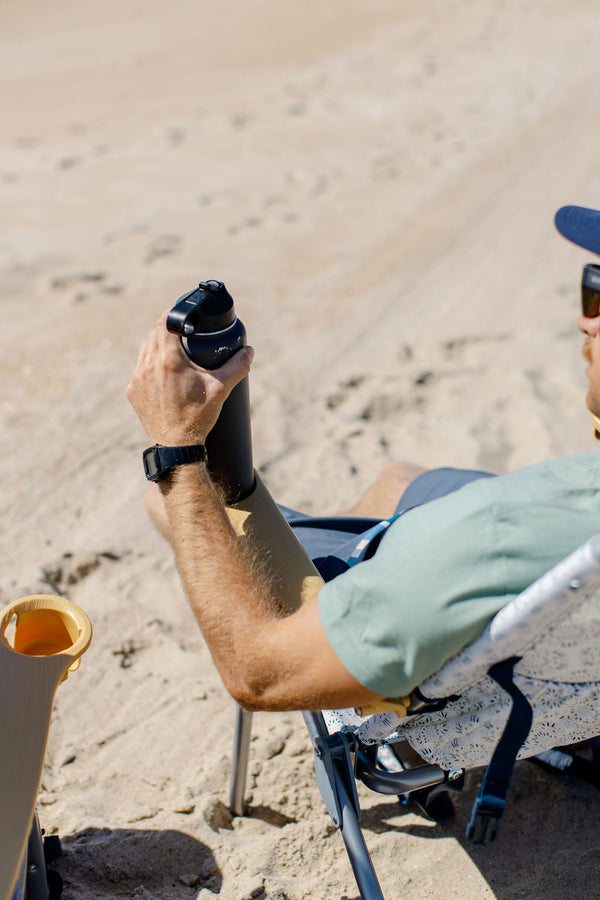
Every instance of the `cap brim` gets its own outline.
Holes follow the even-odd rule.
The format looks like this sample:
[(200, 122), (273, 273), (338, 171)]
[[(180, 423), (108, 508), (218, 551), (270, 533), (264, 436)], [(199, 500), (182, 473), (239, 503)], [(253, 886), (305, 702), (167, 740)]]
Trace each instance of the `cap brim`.
[(555, 217), (555, 225), (558, 231), (567, 239), (589, 251), (600, 254), (600, 211), (577, 206), (565, 206), (558, 210)]

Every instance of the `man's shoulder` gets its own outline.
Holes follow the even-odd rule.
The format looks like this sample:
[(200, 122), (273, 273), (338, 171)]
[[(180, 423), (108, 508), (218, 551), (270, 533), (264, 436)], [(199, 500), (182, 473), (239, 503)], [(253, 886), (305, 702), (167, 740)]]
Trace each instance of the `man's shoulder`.
[[(476, 534), (490, 523), (511, 520), (526, 526), (529, 519), (542, 517), (555, 507), (558, 516), (566, 506), (580, 515), (584, 512), (596, 515), (600, 499), (600, 451), (585, 453), (542, 461), (506, 474), (474, 480), (456, 491), (411, 510), (406, 517), (402, 516), (393, 532), (400, 541), (420, 541), (424, 532), (433, 535), (452, 545), (465, 539), (465, 535)], [(548, 526), (553, 517), (549, 515)]]
[(579, 486), (592, 492), (598, 491), (600, 479), (600, 450), (583, 453), (541, 461), (492, 479), (486, 479), (491, 490), (502, 495), (506, 490), (521, 489), (526, 485), (533, 489), (537, 487), (547, 493), (557, 488)]

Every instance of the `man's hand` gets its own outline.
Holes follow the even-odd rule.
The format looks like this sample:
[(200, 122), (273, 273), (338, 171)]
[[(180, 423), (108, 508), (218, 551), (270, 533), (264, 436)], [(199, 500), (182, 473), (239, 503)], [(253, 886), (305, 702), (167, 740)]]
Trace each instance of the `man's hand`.
[(179, 336), (168, 332), (166, 325), (167, 311), (164, 312), (146, 341), (141, 346), (136, 367), (127, 391), (127, 396), (152, 442), (168, 446), (203, 443), (216, 422), (224, 402), (233, 388), (248, 374), (254, 353), (251, 347), (242, 348), (221, 367), (215, 370), (206, 370), (194, 364), (186, 355)]

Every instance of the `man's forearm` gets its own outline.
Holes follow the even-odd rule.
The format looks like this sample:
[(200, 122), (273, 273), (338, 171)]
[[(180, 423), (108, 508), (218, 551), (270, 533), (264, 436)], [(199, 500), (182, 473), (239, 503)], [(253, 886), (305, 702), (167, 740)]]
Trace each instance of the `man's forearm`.
[(254, 697), (268, 691), (269, 685), (278, 675), (266, 665), (271, 641), (270, 628), (280, 616), (279, 608), (258, 559), (251, 560), (232, 529), (222, 504), (202, 464), (193, 464), (175, 470), (168, 482), (161, 486), (170, 523), (177, 562), (188, 598), (214, 660), (228, 690), (242, 702), (245, 696)]
[[(313, 592), (303, 597), (306, 569), (304, 564), (292, 570), (298, 590), (293, 589), (286, 608), (296, 610), (287, 616), (282, 616), (269, 580), (247, 556), (248, 540), (237, 537), (202, 463), (191, 463), (176, 468), (165, 482), (159, 482), (168, 522), (160, 515), (161, 532), (171, 539), (190, 603), (227, 689), (245, 707), (267, 709), (313, 709), (357, 705), (378, 697), (355, 680), (338, 658), (322, 626), (319, 610), (319, 578)], [(187, 358), (178, 336), (168, 333), (165, 312), (141, 347), (127, 395), (151, 441), (167, 447), (202, 443), (210, 432), (230, 391), (248, 374), (252, 358), (251, 348), (242, 348), (218, 370), (202, 370)], [(278, 578), (275, 565), (270, 577)], [(286, 584), (277, 589), (285, 593)]]

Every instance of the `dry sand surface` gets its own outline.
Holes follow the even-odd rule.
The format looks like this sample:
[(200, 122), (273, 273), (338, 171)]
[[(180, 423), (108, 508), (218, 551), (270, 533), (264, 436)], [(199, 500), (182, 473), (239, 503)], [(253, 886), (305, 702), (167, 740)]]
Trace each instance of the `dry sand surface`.
[[(256, 464), (277, 500), (317, 513), (341, 511), (357, 497), (386, 461), (402, 457), (426, 465), (478, 466), (498, 472), (594, 447), (582, 401), (585, 388), (575, 322), (580, 267), (589, 256), (555, 236), (552, 215), (564, 202), (600, 206), (599, 6), (589, 0), (481, 0), (276, 2), (272, 0), (103, 0), (0, 0), (0, 171), (2, 222), (0, 227), (2, 528), (0, 602), (38, 591), (63, 593), (85, 608), (94, 623), (94, 639), (80, 669), (58, 692), (39, 801), (43, 825), (63, 838), (64, 900), (108, 898), (262, 900), (357, 898), (350, 867), (313, 782), (311, 753), (299, 714), (256, 714), (252, 747), (250, 817), (233, 821), (226, 808), (233, 710), (187, 607), (168, 548), (152, 531), (143, 512), (140, 454), (146, 440), (123, 395), (141, 341), (162, 309), (203, 278), (221, 277), (233, 294), (256, 351), (251, 383)], [(593, 790), (522, 763), (517, 768), (509, 814), (496, 844), (482, 851), (462, 839), (477, 778), (458, 802), (455, 823), (443, 829), (364, 789), (365, 831), (387, 898), (596, 898), (599, 798)]]

